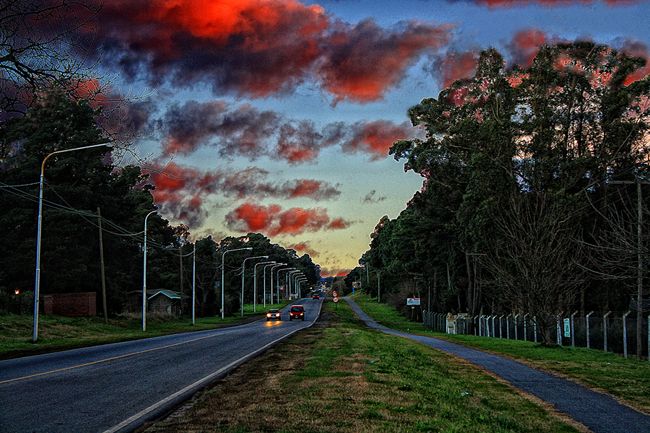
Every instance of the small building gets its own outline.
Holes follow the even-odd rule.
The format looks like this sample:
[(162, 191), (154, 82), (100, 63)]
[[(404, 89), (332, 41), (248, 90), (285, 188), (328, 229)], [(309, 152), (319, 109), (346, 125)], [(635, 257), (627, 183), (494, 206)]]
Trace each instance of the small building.
[[(171, 290), (161, 289), (154, 290), (147, 290), (147, 312), (150, 313), (174, 316), (180, 316), (182, 313), (182, 300), (184, 296), (179, 292)], [(129, 297), (129, 307), (130, 311), (135, 312), (141, 311), (142, 300), (141, 295), (141, 291), (133, 291), (128, 293)]]

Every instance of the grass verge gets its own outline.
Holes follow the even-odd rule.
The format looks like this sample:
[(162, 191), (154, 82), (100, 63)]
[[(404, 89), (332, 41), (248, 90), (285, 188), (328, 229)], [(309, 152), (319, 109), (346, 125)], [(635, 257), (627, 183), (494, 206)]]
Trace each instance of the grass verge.
[(146, 433), (203, 432), (416, 432), (516, 432), (557, 433), (579, 431), (539, 405), (517, 394), (509, 387), (471, 366), (440, 352), (407, 340), (369, 330), (357, 320), (348, 306), (340, 302), (337, 308), (328, 302), (317, 325), (292, 337), (266, 353), (244, 365), (209, 389), (204, 391), (166, 418), (146, 428)]
[(590, 387), (610, 394), (626, 404), (644, 412), (650, 413), (650, 362), (624, 358), (615, 354), (583, 348), (557, 347), (546, 347), (530, 342), (463, 335), (452, 335), (430, 331), (420, 323), (410, 322), (389, 305), (377, 303), (366, 295), (356, 295), (355, 300), (364, 311), (380, 323), (392, 328), (435, 337), (477, 348), (523, 361), (529, 365), (556, 373)]
[[(141, 322), (140, 318), (122, 319), (109, 319), (108, 323), (97, 317), (74, 318), (48, 315), (41, 315), (39, 319), (39, 339), (37, 343), (31, 343), (32, 327), (32, 315), (0, 314), (0, 359), (10, 358), (86, 346), (138, 339), (176, 333), (212, 329), (244, 323), (261, 318), (266, 310), (260, 306), (255, 314), (252, 305), (245, 305), (244, 318), (237, 315), (224, 318), (214, 317), (197, 318), (194, 327), (189, 318), (175, 319), (147, 316), (147, 331), (143, 333), (141, 329)], [(266, 308), (282, 308), (286, 303), (270, 305)]]

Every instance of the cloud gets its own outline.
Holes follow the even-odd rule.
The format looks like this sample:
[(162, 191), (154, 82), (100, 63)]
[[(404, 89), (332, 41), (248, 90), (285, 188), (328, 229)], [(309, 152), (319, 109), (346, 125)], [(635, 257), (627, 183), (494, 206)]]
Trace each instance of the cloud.
[(342, 268), (321, 268), (321, 277), (344, 277), (348, 275), (351, 270), (350, 269)]
[(541, 46), (542, 46), (548, 42), (548, 36), (542, 31), (538, 29), (528, 29), (516, 32), (507, 47), (513, 60), (511, 62), (525, 68), (530, 67)]
[(602, 3), (611, 6), (622, 6), (636, 3), (640, 0), (450, 0), (455, 2), (462, 1), (490, 7), (491, 8), (506, 8), (533, 5), (541, 5), (547, 7), (551, 7), (568, 6), (577, 4), (582, 5), (589, 5), (595, 3)]
[(371, 122), (357, 122), (351, 126), (350, 137), (343, 144), (343, 150), (351, 153), (360, 152), (364, 152), (370, 155), (373, 160), (381, 159), (388, 155), (389, 150), (395, 141), (412, 137), (416, 134), (416, 130), (405, 123), (399, 125), (388, 121), (379, 120)]
[(478, 62), (480, 53), (476, 51), (459, 52), (451, 50), (441, 56), (437, 56), (432, 66), (432, 70), (440, 77), (443, 87), (447, 87), (457, 80), (469, 78), (474, 76)]
[(209, 213), (203, 207), (205, 199), (210, 195), (217, 194), (238, 199), (263, 198), (271, 197), (288, 199), (301, 198), (309, 198), (317, 201), (337, 198), (341, 194), (337, 187), (327, 182), (311, 179), (300, 179), (290, 180), (283, 183), (274, 183), (267, 180), (269, 172), (260, 168), (252, 167), (239, 171), (231, 172), (222, 169), (203, 171), (192, 167), (182, 166), (171, 162), (165, 165), (155, 164), (144, 168), (143, 172), (150, 175), (150, 181), (156, 187), (152, 192), (155, 202), (160, 205), (163, 213), (183, 222), (192, 228), (200, 226)]
[(370, 190), (372, 191), (368, 192), (362, 200), (362, 203), (367, 204), (374, 203), (378, 203), (383, 201), (387, 199), (387, 197), (385, 196), (377, 196), (377, 191), (375, 190)]
[(314, 232), (322, 230), (333, 230), (346, 228), (351, 224), (341, 218), (331, 219), (325, 209), (321, 208), (308, 209), (296, 207), (284, 210), (277, 203), (267, 206), (250, 203), (244, 203), (226, 215), (226, 224), (230, 229), (241, 232), (261, 232), (271, 236), (282, 235), (297, 235), (306, 232)]
[(319, 255), (319, 253), (312, 248), (308, 242), (300, 242), (294, 244), (288, 245), (288, 248), (295, 250), (297, 252), (308, 254), (312, 258)]
[(647, 45), (643, 42), (632, 40), (624, 40), (621, 49), (622, 52), (631, 57), (637, 57), (645, 59), (645, 65), (636, 70), (627, 76), (624, 82), (626, 86), (631, 84), (634, 82), (641, 80), (650, 74), (650, 53)]
[[(77, 53), (92, 61), (100, 60), (106, 66), (116, 67), (129, 79), (145, 79), (152, 87), (168, 83), (178, 88), (192, 88), (198, 85), (207, 85), (214, 94), (228, 93), (240, 96), (263, 97), (289, 92), (307, 80), (316, 81), (337, 100), (348, 99), (359, 103), (380, 99), (387, 90), (402, 79), (406, 70), (422, 53), (435, 51), (449, 41), (451, 26), (417, 22), (406, 22), (388, 30), (369, 19), (353, 25), (328, 15), (320, 5), (304, 4), (296, 0), (249, 0), (209, 2), (198, 0), (114, 0), (106, 2), (86, 0), (96, 7), (87, 10), (79, 5), (70, 5), (68, 14), (54, 26), (50, 23), (36, 22), (39, 31), (45, 33), (65, 30), (74, 43)], [(85, 23), (79, 27), (69, 28), (70, 21)]]
[(324, 88), (334, 95), (336, 101), (347, 99), (362, 102), (374, 101), (381, 98), (386, 90), (400, 82), (406, 70), (422, 53), (435, 51), (449, 42), (450, 26), (441, 26), (437, 27), (413, 21), (402, 22), (392, 31), (379, 27), (373, 20), (364, 20), (352, 27), (339, 21), (324, 42), (326, 47), (318, 69)]
[(277, 112), (258, 110), (248, 104), (231, 107), (223, 100), (208, 102), (191, 101), (171, 106), (157, 123), (161, 125), (163, 136), (163, 151), (164, 155), (192, 153), (202, 146), (211, 146), (216, 148), (222, 157), (242, 156), (253, 160), (261, 156), (284, 160), (291, 164), (298, 164), (316, 160), (323, 149), (340, 144), (346, 152), (366, 152), (375, 160), (386, 156), (394, 140), (408, 138), (416, 134), (416, 130), (405, 124), (398, 125), (388, 121), (358, 122), (351, 125), (341, 122), (333, 122), (319, 129), (312, 121), (287, 119)]

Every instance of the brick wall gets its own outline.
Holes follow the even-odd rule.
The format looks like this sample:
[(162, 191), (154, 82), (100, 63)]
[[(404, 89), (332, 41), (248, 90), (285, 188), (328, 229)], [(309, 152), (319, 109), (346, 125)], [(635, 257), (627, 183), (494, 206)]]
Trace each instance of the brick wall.
[(42, 300), (43, 310), (43, 314), (53, 314), (72, 317), (89, 316), (96, 316), (96, 292), (83, 292), (81, 293), (64, 293), (60, 294), (44, 295)]

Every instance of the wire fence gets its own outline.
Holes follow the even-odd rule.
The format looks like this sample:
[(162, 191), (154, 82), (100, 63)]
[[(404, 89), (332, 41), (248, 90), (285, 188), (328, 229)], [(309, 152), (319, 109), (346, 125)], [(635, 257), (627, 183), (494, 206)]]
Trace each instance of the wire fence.
[[(610, 312), (598, 315), (591, 312), (583, 316), (579, 316), (575, 313), (566, 317), (557, 317), (555, 325), (550, 330), (550, 339), (560, 345), (574, 347), (583, 347), (621, 354), (626, 357), (637, 354), (637, 322), (636, 313), (627, 313), (621, 316), (615, 316)], [(423, 311), (423, 324), (434, 331), (453, 334), (473, 335), (494, 338), (541, 342), (542, 339), (536, 318), (528, 314), (488, 315), (467, 316), (462, 314), (456, 315)], [(642, 344), (641, 351), (650, 361), (650, 315), (642, 318), (641, 328)]]

